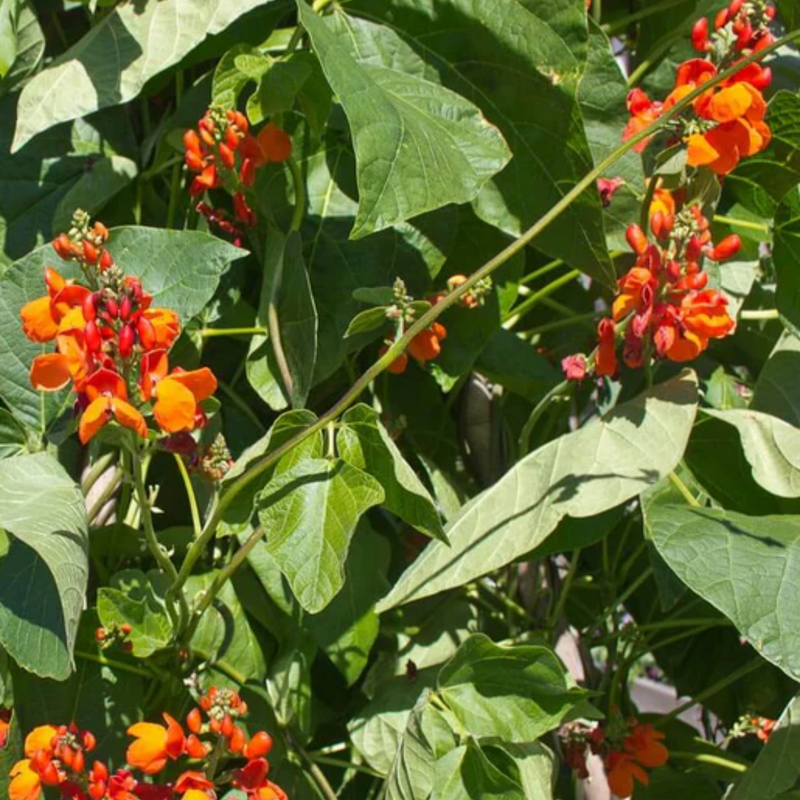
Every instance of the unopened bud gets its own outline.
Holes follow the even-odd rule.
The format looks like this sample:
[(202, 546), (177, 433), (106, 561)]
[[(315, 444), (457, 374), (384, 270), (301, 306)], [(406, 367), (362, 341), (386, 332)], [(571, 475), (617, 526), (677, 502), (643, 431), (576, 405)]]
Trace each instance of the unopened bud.
[(707, 17), (701, 17), (693, 26), (691, 34), (691, 40), (693, 48), (699, 52), (706, 52), (709, 47), (709, 25)]
[(636, 254), (641, 255), (645, 253), (648, 245), (647, 238), (640, 226), (636, 224), (630, 224), (626, 231), (626, 239), (630, 247)]
[(741, 238), (737, 235), (733, 234), (724, 239), (714, 247), (709, 255), (714, 261), (720, 261), (728, 259), (736, 255), (741, 250)]
[(121, 358), (125, 359), (129, 359), (132, 355), (134, 343), (134, 333), (133, 328), (127, 324), (120, 329), (118, 340), (118, 352)]

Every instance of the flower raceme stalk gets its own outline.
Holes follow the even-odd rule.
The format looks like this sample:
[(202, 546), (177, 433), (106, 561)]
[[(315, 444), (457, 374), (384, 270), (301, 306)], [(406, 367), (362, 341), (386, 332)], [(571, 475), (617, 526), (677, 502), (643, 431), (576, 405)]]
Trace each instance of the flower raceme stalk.
[[(247, 715), (247, 706), (235, 691), (211, 687), (186, 718), (187, 733), (179, 722), (165, 712), (163, 725), (149, 722), (137, 722), (126, 731), (133, 739), (126, 752), (127, 768), (111, 771), (106, 763), (95, 760), (90, 766), (89, 758), (97, 743), (91, 732), (79, 730), (75, 724), (57, 726), (47, 725), (35, 728), (27, 735), (24, 745), (25, 758), (13, 765), (8, 800), (41, 800), (44, 787), (56, 787), (62, 798), (74, 800), (216, 800), (229, 788), (244, 792), (249, 800), (289, 800), (284, 791), (267, 777), (271, 768), (267, 758), (272, 748), (272, 737), (262, 730), (249, 737), (237, 722)], [(149, 782), (173, 765), (185, 767), (173, 780)], [(234, 759), (229, 770), (217, 777), (220, 758)], [(141, 779), (133, 770), (142, 773)]]
[[(188, 433), (207, 424), (202, 402), (214, 394), (218, 381), (207, 367), (187, 372), (177, 367), (170, 369), (167, 353), (181, 331), (178, 315), (172, 310), (152, 306), (153, 300), (136, 276), (126, 276), (104, 247), (110, 233), (100, 222), (90, 226), (88, 216), (80, 211), (75, 214), (71, 231), (57, 237), (53, 245), (60, 257), (76, 261), (82, 269), (84, 282), (65, 280), (55, 269), (47, 267), (44, 278), (47, 294), (26, 304), (21, 310), (22, 329), (30, 340), (41, 343), (55, 342), (55, 351), (35, 357), (30, 370), (31, 384), (40, 391), (59, 391), (71, 384), (74, 391), (79, 438), (85, 445), (112, 421), (134, 433), (141, 440), (155, 439), (168, 448), (170, 435)], [(159, 431), (152, 433), (147, 422), (154, 421)]]

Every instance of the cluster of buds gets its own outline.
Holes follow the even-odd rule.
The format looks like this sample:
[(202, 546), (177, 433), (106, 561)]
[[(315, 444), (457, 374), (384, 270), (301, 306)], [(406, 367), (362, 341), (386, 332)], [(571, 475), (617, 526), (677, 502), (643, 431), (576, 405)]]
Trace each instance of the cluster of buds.
[(43, 787), (58, 787), (62, 796), (82, 800), (96, 797), (88, 793), (90, 778), (87, 772), (87, 755), (93, 751), (97, 741), (91, 732), (81, 730), (74, 723), (60, 726), (45, 725), (35, 728), (27, 736), (24, 743), (25, 758), (14, 765), (10, 773), (11, 779), (8, 789), (9, 800), (36, 800), (41, 796)]
[(766, 743), (771, 736), (777, 724), (777, 720), (760, 716), (744, 715), (735, 722), (728, 733), (726, 740), (728, 741), (736, 738), (740, 738), (751, 735), (755, 735), (762, 743)]
[[(664, 358), (677, 362), (691, 361), (705, 351), (711, 338), (724, 338), (734, 330), (735, 323), (727, 311), (728, 300), (721, 292), (708, 288), (708, 273), (702, 269), (705, 258), (719, 262), (734, 256), (742, 246), (738, 236), (729, 236), (716, 245), (712, 242), (708, 222), (697, 205), (687, 206), (676, 213), (674, 197), (664, 190), (657, 190), (651, 209), (651, 229), (657, 241), (650, 241), (638, 224), (629, 226), (626, 239), (636, 256), (635, 264), (618, 282), (618, 292), (613, 304), (612, 317), (602, 319), (598, 326), (599, 343), (594, 358), (594, 371), (599, 376), (615, 376), (619, 367), (616, 353), (618, 336), (624, 334), (623, 359), (628, 367), (642, 367), (651, 357)], [(582, 354), (565, 358), (562, 365), (568, 380), (583, 380), (590, 366)]]
[(605, 768), (609, 787), (616, 797), (629, 798), (634, 793), (635, 781), (645, 786), (649, 784), (649, 777), (646, 769), (662, 766), (668, 761), (669, 753), (662, 741), (666, 736), (650, 724), (638, 722), (635, 718), (624, 719), (619, 714), (612, 714), (604, 726), (575, 722), (564, 726), (559, 733), (565, 761), (581, 778), (588, 778), (586, 759), (589, 752), (601, 756)]
[[(687, 164), (692, 167), (707, 167), (719, 175), (726, 175), (734, 169), (742, 158), (754, 155), (766, 148), (771, 139), (771, 131), (764, 120), (767, 108), (762, 92), (772, 81), (771, 71), (754, 62), (741, 67), (737, 72), (696, 97), (687, 111), (671, 124), (675, 142), (684, 142), (687, 147)], [(745, 52), (766, 46), (773, 40), (767, 26), (775, 14), (769, 5), (759, 2), (735, 0), (716, 17), (721, 27), (745, 24), (741, 39), (721, 39), (726, 45), (710, 46), (706, 37), (707, 21), (701, 20), (693, 34), (695, 46), (707, 52), (707, 57), (691, 59), (679, 66), (676, 75), (675, 87), (663, 103), (652, 100), (638, 87), (629, 93), (627, 103), (631, 117), (622, 136), (626, 140), (637, 134), (690, 94), (716, 77), (719, 71), (735, 64), (743, 53), (740, 41), (745, 43)], [(648, 140), (644, 138), (635, 149), (640, 152), (646, 147)]]
[(122, 652), (129, 653), (133, 651), (133, 644), (128, 639), (132, 631), (131, 625), (124, 623), (118, 626), (115, 624), (108, 628), (98, 627), (95, 632), (95, 638), (99, 646), (102, 650), (118, 647)]
[(73, 216), (72, 224), (68, 232), (60, 234), (53, 242), (53, 246), (59, 257), (66, 261), (77, 261), (85, 270), (95, 267), (102, 273), (112, 267), (114, 262), (111, 253), (104, 248), (109, 236), (109, 232), (105, 225), (97, 220), (92, 226), (89, 214), (79, 208)]
[(218, 434), (212, 443), (203, 448), (192, 462), (191, 466), (201, 476), (214, 483), (222, 481), (233, 465), (234, 461), (223, 434)]
[[(173, 310), (152, 307), (152, 297), (143, 288), (138, 278), (124, 275), (117, 263), (102, 269), (98, 260), (94, 265), (82, 260), (85, 283), (67, 280), (49, 266), (45, 271), (46, 295), (26, 304), (20, 311), (23, 331), (28, 338), (37, 343), (55, 342), (56, 351), (38, 356), (33, 360), (30, 375), (32, 385), (39, 391), (59, 391), (71, 383), (77, 395), (76, 411), (80, 416), (78, 431), (84, 445), (112, 419), (144, 439), (148, 437), (147, 415), (152, 415), (162, 432), (170, 434), (202, 427), (206, 420), (200, 403), (214, 393), (218, 382), (208, 368), (188, 372), (178, 369), (169, 370), (167, 352), (180, 332), (179, 318)], [(76, 212), (76, 221), (83, 219), (83, 212)]]
[[(197, 130), (189, 129), (184, 133), (185, 159), (186, 166), (195, 175), (188, 190), (192, 196), (197, 196), (209, 190), (223, 187), (232, 194), (236, 219), (247, 226), (253, 226), (257, 220), (243, 193), (254, 184), (257, 170), (268, 163), (282, 163), (291, 156), (292, 146), (290, 137), (272, 122), (267, 123), (255, 136), (251, 134), (247, 118), (240, 111), (210, 108), (198, 123)], [(214, 220), (223, 229), (231, 224), (218, 215)]]
[(693, 27), (691, 37), (693, 48), (699, 52), (709, 52), (719, 48), (729, 48), (732, 41), (733, 48), (744, 55), (757, 51), (773, 43), (775, 39), (769, 30), (770, 23), (774, 20), (776, 12), (774, 6), (764, 0), (733, 0), (730, 4), (719, 11), (714, 20), (715, 33), (712, 39), (709, 34), (710, 30), (708, 18), (700, 18)]
[[(458, 301), (465, 308), (472, 309), (480, 307), (484, 305), (486, 298), (492, 290), (493, 284), (491, 277), (486, 277), (477, 282), (475, 286), (471, 287)], [(449, 292), (453, 291), (462, 285), (467, 281), (467, 277), (461, 274), (457, 274), (450, 277), (447, 281), (447, 288)]]
[[(196, 206), (196, 211), (206, 219), (210, 227), (216, 227), (223, 233), (231, 237), (234, 245), (238, 247), (242, 247), (242, 239), (244, 235), (242, 229), (231, 220), (225, 210), (213, 207), (204, 201), (199, 201)], [(255, 214), (248, 208), (245, 214), (248, 219), (252, 218), (252, 224), (255, 224)]]

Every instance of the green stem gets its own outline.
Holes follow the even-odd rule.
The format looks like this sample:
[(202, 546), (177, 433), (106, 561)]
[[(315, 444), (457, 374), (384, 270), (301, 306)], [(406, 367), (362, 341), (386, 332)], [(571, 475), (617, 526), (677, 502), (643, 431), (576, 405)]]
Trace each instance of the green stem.
[(551, 401), (560, 395), (565, 393), (570, 386), (569, 381), (563, 381), (555, 386), (543, 396), (534, 408), (524, 426), (520, 434), (519, 443), (520, 455), (526, 455), (529, 451), (529, 441), (536, 424), (544, 412), (549, 408)]
[(763, 310), (744, 310), (740, 312), (739, 319), (745, 321), (768, 321), (780, 319), (780, 312), (776, 309), (765, 309)]
[(676, 31), (664, 37), (658, 44), (657, 42), (648, 58), (644, 59), (628, 77), (628, 83), (629, 87), (635, 87), (647, 73), (655, 64), (660, 63), (663, 57), (670, 49), (673, 45), (675, 41), (681, 37), (682, 31)]
[(99, 655), (76, 650), (75, 656), (91, 662), (106, 666), (140, 676), (149, 678), (153, 677), (152, 673), (145, 669), (123, 662), (112, 660)]
[(678, 490), (690, 506), (698, 507), (701, 505), (678, 475), (673, 470), (668, 476), (670, 481)]
[(605, 33), (609, 35), (619, 31), (624, 30), (634, 23), (671, 8), (685, 1), (683, 0), (662, 0), (662, 2), (653, 4), (645, 8), (602, 26)]
[(560, 619), (564, 612), (569, 593), (576, 575), (581, 552), (581, 548), (575, 548), (568, 572), (562, 584), (557, 604), (549, 621), (549, 629), (555, 629)]
[(290, 231), (296, 232), (300, 230), (304, 218), (306, 201), (306, 194), (305, 183), (299, 166), (296, 160), (291, 156), (287, 162), (293, 181), (295, 198), (294, 203), (294, 211), (290, 227)]
[(796, 39), (800, 39), (800, 31), (796, 31), (738, 62), (736, 66), (723, 71), (710, 80), (688, 94), (658, 119), (622, 144), (603, 160), (518, 238), (489, 260), (418, 319), (389, 348), (382, 356), (365, 371), (333, 406), (313, 423), (257, 461), (231, 484), (207, 519), (203, 532), (189, 551), (172, 591), (179, 591), (191, 571), (184, 569), (190, 555), (197, 545), (211, 541), (226, 510), (242, 491), (286, 454), (302, 442), (321, 431), (352, 405), (365, 389), (402, 354), (414, 337), (431, 326), (443, 312), (455, 304), (479, 283), (524, 249), (604, 174), (624, 155), (677, 116), (710, 88), (726, 80), (748, 64), (758, 61)]
[(762, 666), (764, 662), (755, 657), (754, 659), (715, 683), (710, 687), (700, 692), (696, 696), (659, 719), (654, 723), (654, 727), (660, 728), (686, 711), (711, 697)]
[(267, 431), (265, 426), (253, 410), (231, 386), (223, 381), (219, 381), (219, 387), (223, 394), (224, 394), (263, 432)]
[(762, 223), (719, 215), (714, 215), (713, 220), (718, 223), (750, 230), (762, 233), (770, 233), (770, 226), (766, 224)]
[(654, 175), (648, 181), (644, 198), (641, 206), (640, 215), (640, 226), (647, 236), (650, 224), (650, 209), (657, 186), (658, 182), (658, 178)]
[(298, 742), (288, 729), (284, 731), (287, 740), (291, 748), (297, 753), (308, 768), (310, 773), (317, 785), (320, 791), (326, 800), (337, 800), (337, 796), (321, 769), (311, 758), (300, 742)]
[(383, 778), (382, 774), (366, 766), (349, 761), (318, 755), (316, 756), (309, 756), (313, 762), (346, 770), (351, 770), (374, 777)]
[(748, 765), (726, 759), (720, 756), (708, 753), (696, 753), (670, 750), (669, 756), (671, 760), (678, 760), (689, 761), (699, 763), (704, 763), (722, 767), (733, 771), (742, 773), (748, 771)]
[(202, 523), (200, 517), (196, 496), (188, 470), (182, 456), (175, 452), (174, 457), (184, 485), (190, 507), (195, 540), (201, 534), (202, 530)]
[(503, 320), (504, 325), (513, 319), (519, 319), (543, 299), (554, 293), (561, 288), (582, 274), (580, 270), (575, 269), (561, 276), (545, 286), (533, 293), (529, 296), (517, 306), (511, 309)]
[(247, 336), (264, 335), (268, 334), (268, 329), (258, 326), (252, 327), (230, 328), (202, 328), (199, 332), (202, 337), (206, 338), (232, 336)]
[(523, 285), (534, 281), (543, 276), (564, 265), (564, 261), (560, 259), (555, 259), (530, 273), (519, 280), (519, 283)]
[(181, 618), (188, 614), (188, 608), (182, 592), (180, 594), (181, 611), (179, 616), (175, 609), (174, 600), (176, 595), (175, 586), (178, 575), (175, 567), (167, 554), (158, 541), (153, 524), (151, 504), (147, 494), (142, 463), (143, 459), (134, 454), (132, 459), (134, 484), (141, 513), (143, 527), (147, 546), (160, 568), (172, 582), (172, 586), (166, 596), (166, 606), (174, 631), (178, 631), (181, 626)]

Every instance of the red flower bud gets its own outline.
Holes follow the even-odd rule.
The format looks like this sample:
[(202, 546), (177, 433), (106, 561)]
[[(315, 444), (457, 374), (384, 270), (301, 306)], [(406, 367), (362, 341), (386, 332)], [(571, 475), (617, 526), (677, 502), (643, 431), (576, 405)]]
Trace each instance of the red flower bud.
[(125, 636), (129, 636), (132, 631), (131, 625), (127, 623), (123, 623), (118, 630)]
[(103, 779), (98, 781), (94, 781), (89, 784), (88, 791), (92, 800), (103, 800), (106, 794), (107, 788), (106, 782)]
[(189, 730), (193, 733), (199, 733), (202, 727), (202, 716), (199, 708), (193, 708), (186, 717), (186, 723)]
[(712, 249), (709, 255), (714, 261), (720, 261), (728, 259), (736, 255), (741, 250), (741, 241), (738, 235), (733, 234), (725, 238)]
[(155, 329), (152, 323), (145, 317), (140, 317), (137, 324), (137, 330), (142, 347), (147, 351), (151, 350), (155, 346), (157, 337)]
[(134, 333), (133, 329), (130, 325), (126, 324), (120, 330), (118, 338), (118, 352), (120, 357), (124, 359), (129, 359), (133, 353), (134, 339)]
[(754, 33), (752, 25), (747, 21), (741, 28), (737, 36), (736, 47), (741, 50), (746, 49), (750, 43)]
[(62, 782), (59, 772), (55, 764), (48, 759), (48, 761), (46, 765), (39, 773), (41, 780), (45, 785), (56, 786)]
[(686, 259), (689, 261), (696, 261), (702, 253), (702, 248), (703, 246), (700, 237), (696, 236), (692, 236), (687, 243), (685, 250)]
[(94, 320), (90, 320), (84, 327), (84, 341), (89, 349), (94, 352), (99, 352), (102, 348), (102, 338), (98, 326)]
[(119, 306), (116, 299), (113, 297), (111, 297), (106, 300), (105, 306), (108, 313), (111, 319), (116, 319), (119, 314)]
[(95, 634), (96, 641), (101, 642), (105, 640), (106, 634), (104, 627), (97, 627)]
[(240, 171), (240, 180), (244, 187), (248, 187), (252, 186), (255, 180), (256, 167), (254, 161), (249, 158), (244, 158)]
[(626, 239), (630, 247), (636, 254), (641, 255), (646, 252), (648, 245), (647, 238), (640, 226), (636, 224), (630, 224), (626, 231)]
[(693, 48), (699, 52), (704, 52), (708, 50), (709, 44), (708, 33), (709, 35), (709, 25), (707, 17), (701, 17), (693, 26), (691, 34), (691, 40)]
[(77, 773), (81, 773), (84, 771), (85, 763), (85, 758), (83, 750), (79, 750), (74, 753), (72, 761), (71, 767), (73, 771)]
[(229, 169), (233, 169), (235, 165), (235, 153), (225, 144), (220, 144), (219, 147), (220, 159), (223, 165), (224, 166)]
[(257, 731), (244, 748), (244, 755), (249, 760), (268, 755), (272, 748), (273, 744), (273, 740), (271, 736), (264, 731)]
[(732, 0), (728, 7), (728, 11), (731, 18), (737, 15), (741, 8), (745, 0)]
[(97, 249), (90, 241), (84, 239), (82, 243), (84, 260), (89, 264), (93, 265), (97, 263), (99, 256)]
[(100, 256), (99, 263), (99, 268), (101, 272), (105, 271), (113, 265), (113, 258), (108, 250), (103, 250)]
[(715, 18), (715, 29), (719, 30), (726, 25), (730, 17), (730, 13), (728, 8), (722, 8), (717, 14)]
[(92, 321), (96, 319), (97, 313), (97, 303), (98, 297), (96, 293), (92, 293), (85, 297), (82, 306), (83, 315), (85, 320)]
[(245, 735), (241, 727), (235, 726), (232, 731), (228, 741), (228, 748), (231, 753), (237, 754), (241, 752), (245, 744)]
[(199, 155), (201, 154), (201, 146), (200, 139), (196, 131), (191, 128), (184, 133), (183, 138), (184, 146), (188, 154), (190, 152)]
[(240, 137), (235, 127), (229, 126), (226, 132), (226, 144), (230, 150), (235, 151), (238, 147), (240, 143)]
[(191, 758), (198, 759), (204, 758), (206, 754), (206, 747), (196, 735), (192, 732), (186, 740), (186, 752)]
[(85, 731), (82, 736), (82, 740), (83, 748), (88, 752), (92, 752), (96, 746), (96, 737), (89, 731)]
[(128, 320), (130, 316), (132, 308), (130, 297), (128, 295), (124, 295), (120, 304), (119, 312), (120, 318), (124, 321)]
[(72, 256), (72, 244), (68, 235), (62, 232), (53, 242), (53, 246), (57, 254), (64, 260), (69, 260)]

